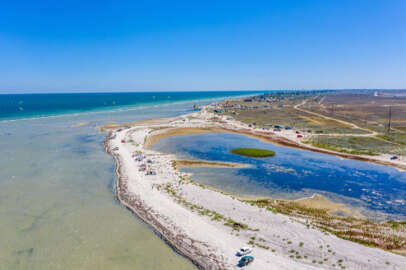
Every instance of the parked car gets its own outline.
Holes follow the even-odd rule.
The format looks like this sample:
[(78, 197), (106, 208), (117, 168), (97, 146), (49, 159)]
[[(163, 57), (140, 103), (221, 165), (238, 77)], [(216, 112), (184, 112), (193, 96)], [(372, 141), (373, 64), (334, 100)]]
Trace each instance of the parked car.
[(254, 261), (254, 257), (250, 256), (245, 256), (241, 258), (239, 262), (239, 266), (242, 267), (246, 266)]
[(239, 249), (237, 253), (237, 256), (243, 256), (248, 254), (252, 252), (252, 249), (249, 247), (243, 247)]
[(399, 158), (397, 156), (393, 156), (389, 159), (393, 160), (397, 160)]

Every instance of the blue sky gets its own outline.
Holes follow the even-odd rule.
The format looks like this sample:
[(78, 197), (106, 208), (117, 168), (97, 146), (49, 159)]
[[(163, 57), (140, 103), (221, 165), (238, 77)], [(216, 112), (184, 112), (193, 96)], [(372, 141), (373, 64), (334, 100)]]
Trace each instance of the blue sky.
[(219, 1), (175, 1), (125, 1), (57, 1), (1, 0), (0, 5), (0, 93), (13, 92), (127, 91), (184, 90), (280, 89), (406, 88), (406, 0), (341, 0)]

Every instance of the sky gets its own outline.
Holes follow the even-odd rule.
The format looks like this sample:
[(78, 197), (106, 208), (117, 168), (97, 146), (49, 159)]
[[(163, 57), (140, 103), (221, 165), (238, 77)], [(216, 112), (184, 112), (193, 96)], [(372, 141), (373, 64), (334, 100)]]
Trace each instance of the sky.
[(154, 0), (88, 1), (69, 0), (65, 1), (0, 0), (0, 93), (61, 92), (92, 91), (158, 91), (304, 89), (389, 88), (406, 88), (406, 0), (267, 0), (263, 1), (213, 0), (158, 1)]

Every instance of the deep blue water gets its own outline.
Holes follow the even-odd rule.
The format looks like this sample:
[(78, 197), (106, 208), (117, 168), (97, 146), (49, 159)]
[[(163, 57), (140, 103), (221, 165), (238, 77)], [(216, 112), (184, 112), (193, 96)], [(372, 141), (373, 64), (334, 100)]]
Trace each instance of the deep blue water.
[[(368, 210), (398, 216), (406, 217), (406, 172), (400, 172), (394, 168), (365, 162), (341, 159), (335, 156), (269, 144), (253, 138), (241, 135), (225, 133), (215, 133), (166, 138), (159, 142), (154, 148), (159, 151), (176, 154), (179, 158), (248, 163), (253, 166), (249, 168), (236, 169), (190, 168), (184, 170), (194, 174), (193, 179), (202, 183), (234, 193), (248, 195), (293, 199), (311, 195), (316, 192), (325, 195), (331, 199), (349, 204)], [(268, 158), (250, 158), (230, 153), (230, 150), (237, 147), (255, 147), (269, 149), (276, 152), (276, 156)]]
[(8, 94), (0, 95), (0, 120), (47, 116), (71, 113), (106, 110), (120, 109), (145, 105), (169, 103), (184, 101), (210, 99), (254, 94), (260, 92), (244, 91), (209, 91), (207, 92), (160, 92), (116, 93), (76, 93), (54, 94)]

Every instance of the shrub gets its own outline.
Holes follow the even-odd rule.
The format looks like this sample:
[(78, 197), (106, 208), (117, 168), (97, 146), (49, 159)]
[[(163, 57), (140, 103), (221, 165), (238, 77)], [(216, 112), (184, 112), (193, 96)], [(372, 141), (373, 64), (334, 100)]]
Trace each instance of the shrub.
[(253, 148), (234, 148), (236, 149), (232, 149), (231, 152), (232, 153), (245, 156), (252, 157), (270, 157), (275, 155), (275, 152), (270, 150)]

